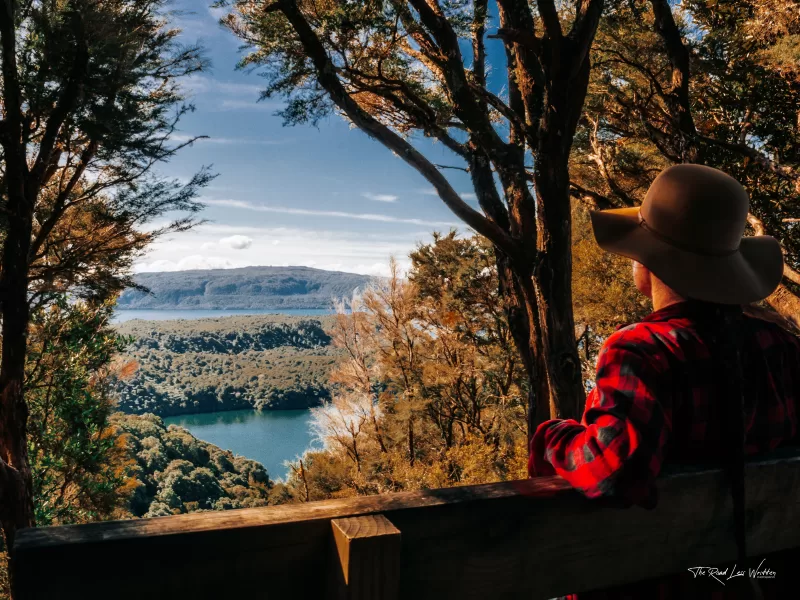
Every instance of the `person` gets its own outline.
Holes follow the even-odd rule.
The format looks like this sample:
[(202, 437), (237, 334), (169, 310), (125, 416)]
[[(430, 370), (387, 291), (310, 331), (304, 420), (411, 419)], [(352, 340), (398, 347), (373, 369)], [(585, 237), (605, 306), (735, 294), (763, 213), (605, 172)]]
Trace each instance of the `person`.
[[(767, 452), (797, 441), (800, 382), (800, 339), (774, 319), (759, 318), (751, 305), (768, 297), (782, 281), (783, 257), (779, 242), (770, 236), (744, 236), (749, 208), (748, 194), (738, 181), (717, 169), (686, 164), (668, 168), (655, 179), (640, 207), (591, 212), (593, 232), (601, 249), (633, 259), (633, 276), (637, 289), (652, 300), (654, 312), (638, 323), (620, 327), (604, 342), (597, 359), (596, 384), (588, 396), (582, 421), (553, 419), (540, 424), (530, 441), (529, 475), (559, 475), (589, 498), (607, 498), (624, 506), (654, 507), (658, 500), (654, 481), (665, 464), (721, 462), (729, 475), (734, 511), (734, 527), (739, 567), (746, 562), (744, 511), (744, 456)], [(579, 594), (579, 598), (699, 598), (699, 584), (689, 572), (601, 591)], [(718, 597), (726, 597), (732, 586), (720, 587)]]

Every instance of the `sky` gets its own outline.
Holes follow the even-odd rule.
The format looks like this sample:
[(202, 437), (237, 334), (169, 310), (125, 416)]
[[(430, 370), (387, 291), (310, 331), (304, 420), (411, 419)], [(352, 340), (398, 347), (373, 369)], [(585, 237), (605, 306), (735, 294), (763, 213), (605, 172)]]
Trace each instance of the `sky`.
[[(207, 164), (219, 175), (202, 193), (200, 200), (207, 206), (200, 216), (209, 221), (192, 231), (163, 237), (134, 265), (137, 272), (272, 265), (277, 266), (299, 265), (325, 269), (379, 275), (388, 274), (390, 256), (395, 256), (402, 269), (408, 265), (408, 254), (419, 243), (430, 242), (433, 230), (446, 232), (455, 227), (464, 233), (468, 230), (444, 205), (427, 181), (384, 147), (334, 114), (316, 126), (283, 127), (282, 117), (275, 115), (283, 103), (278, 99), (258, 102), (264, 82), (257, 73), (235, 69), (241, 56), (240, 41), (217, 23), (222, 12), (203, 0), (185, 0), (175, 5), (182, 12), (171, 19), (183, 30), (183, 42), (201, 42), (212, 65), (208, 72), (187, 78), (185, 87), (196, 109), (182, 120), (174, 141), (184, 141), (200, 134), (210, 137), (184, 149), (158, 172), (183, 181)], [(466, 173), (450, 170), (445, 173), (467, 202), (477, 205)], [(419, 146), (432, 161), (456, 165), (448, 150), (425, 141)]]

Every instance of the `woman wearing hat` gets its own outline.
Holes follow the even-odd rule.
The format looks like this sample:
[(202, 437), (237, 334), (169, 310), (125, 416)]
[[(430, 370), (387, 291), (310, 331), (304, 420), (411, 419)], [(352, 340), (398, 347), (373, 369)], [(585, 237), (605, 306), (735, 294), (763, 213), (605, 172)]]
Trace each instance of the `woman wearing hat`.
[[(587, 496), (612, 498), (626, 505), (656, 506), (654, 481), (664, 463), (723, 461), (730, 475), (738, 553), (737, 569), (746, 569), (743, 456), (771, 451), (780, 445), (797, 442), (800, 395), (800, 340), (777, 324), (746, 315), (742, 306), (768, 297), (782, 280), (783, 260), (779, 242), (770, 236), (743, 237), (749, 209), (748, 194), (735, 179), (716, 169), (698, 165), (677, 165), (663, 171), (653, 182), (641, 207), (592, 212), (594, 235), (602, 249), (634, 259), (633, 277), (639, 291), (652, 299), (654, 311), (641, 322), (621, 328), (606, 340), (598, 356), (596, 386), (589, 395), (582, 420), (551, 420), (539, 425), (531, 441), (529, 468), (530, 476), (559, 474)], [(700, 598), (701, 583), (689, 573), (584, 595), (580, 598)], [(720, 587), (717, 593), (732, 593), (732, 586)]]

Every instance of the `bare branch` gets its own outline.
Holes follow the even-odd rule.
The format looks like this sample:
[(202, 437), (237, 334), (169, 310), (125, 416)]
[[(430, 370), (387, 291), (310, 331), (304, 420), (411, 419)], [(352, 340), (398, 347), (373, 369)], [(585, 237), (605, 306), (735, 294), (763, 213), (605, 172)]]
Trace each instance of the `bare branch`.
[(509, 149), (492, 126), (488, 113), (473, 95), (465, 69), (457, 35), (452, 26), (439, 10), (434, 10), (427, 0), (408, 0), (419, 14), (422, 22), (432, 33), (438, 45), (445, 54), (446, 62), (443, 67), (448, 91), (452, 96), (456, 113), (463, 122), (479, 136), (491, 155), (503, 154)]
[(463, 167), (444, 165), (434, 163), (434, 166), (439, 169), (444, 170), (448, 169), (455, 170), (459, 170), (467, 173), (471, 171), (467, 168)]

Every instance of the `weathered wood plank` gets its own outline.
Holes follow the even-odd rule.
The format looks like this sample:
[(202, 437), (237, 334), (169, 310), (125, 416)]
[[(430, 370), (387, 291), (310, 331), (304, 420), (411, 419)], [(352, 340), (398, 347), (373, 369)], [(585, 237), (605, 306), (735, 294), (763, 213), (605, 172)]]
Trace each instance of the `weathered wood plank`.
[[(691, 566), (720, 564), (736, 559), (731, 526), (732, 507), (725, 477), (719, 470), (698, 470), (664, 476), (658, 481), (659, 505), (655, 510), (612, 508), (584, 499), (558, 478), (550, 478), (284, 506), (21, 531), (17, 538), (15, 571), (22, 600), (53, 598), (218, 598), (222, 597), (307, 598), (323, 596), (328, 575), (332, 519), (343, 519), (381, 513), (403, 533), (400, 555), (400, 597), (421, 600), (429, 598), (546, 598), (682, 571)], [(800, 546), (800, 457), (796, 453), (747, 464), (747, 537), (752, 557)]]
[(328, 591), (328, 597), (332, 600), (396, 600), (399, 588), (401, 533), (385, 516), (379, 514), (332, 520), (331, 524), (333, 540), (333, 563), (331, 567), (331, 581)]

